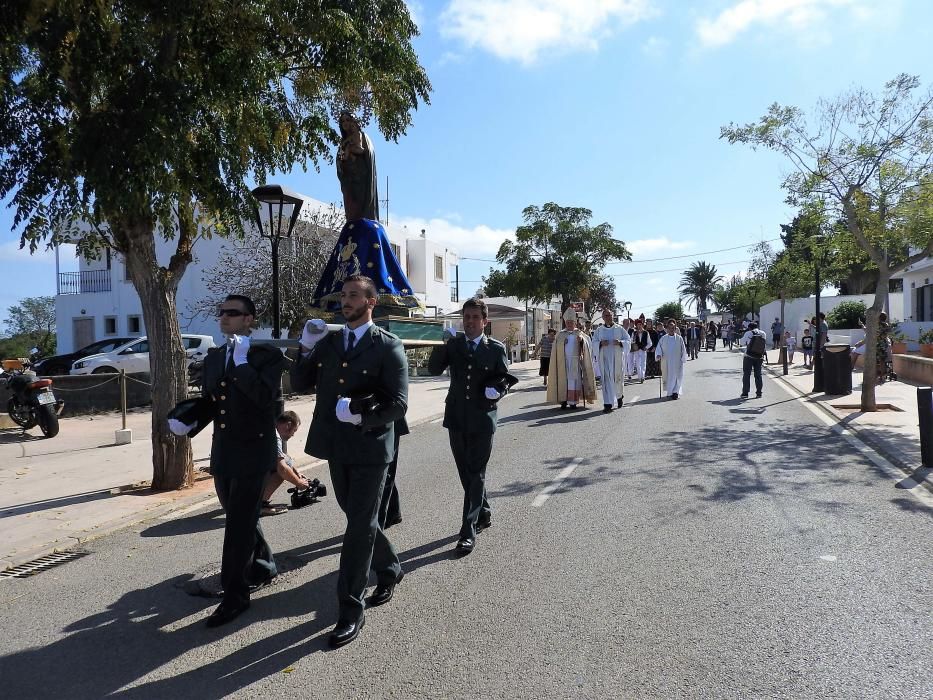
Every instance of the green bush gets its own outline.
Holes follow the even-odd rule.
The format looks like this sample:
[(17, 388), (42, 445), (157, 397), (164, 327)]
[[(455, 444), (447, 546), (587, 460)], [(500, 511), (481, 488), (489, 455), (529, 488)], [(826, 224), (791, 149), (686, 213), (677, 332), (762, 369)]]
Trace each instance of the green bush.
[(933, 344), (933, 329), (929, 329), (919, 333), (918, 342), (921, 344)]
[(854, 329), (859, 327), (866, 317), (867, 311), (867, 307), (864, 302), (858, 301), (847, 301), (841, 303), (837, 306), (827, 313), (827, 322), (830, 329)]

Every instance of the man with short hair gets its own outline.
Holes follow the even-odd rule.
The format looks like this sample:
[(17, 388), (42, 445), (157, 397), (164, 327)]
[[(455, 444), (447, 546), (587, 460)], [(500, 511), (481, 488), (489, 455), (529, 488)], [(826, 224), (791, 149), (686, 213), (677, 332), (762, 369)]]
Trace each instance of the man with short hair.
[(610, 413), (614, 408), (623, 406), (626, 358), (629, 354), (631, 338), (621, 325), (616, 324), (612, 308), (605, 308), (602, 312), (603, 324), (596, 329), (593, 335), (593, 345), (599, 373), (601, 377), (601, 389), (605, 413)]
[(772, 339), (772, 349), (777, 349), (781, 343), (783, 332), (783, 326), (780, 321), (780, 319), (776, 317), (773, 324), (771, 325)]
[(543, 376), (543, 385), (547, 386), (550, 361), (554, 340), (556, 337), (556, 330), (550, 327), (546, 334), (542, 336), (538, 347), (540, 361), (539, 376)]
[(437, 377), (450, 368), (450, 384), (445, 406), (443, 425), (447, 429), (452, 453), (464, 493), (461, 525), (456, 549), (462, 556), (471, 553), (475, 547), (477, 533), (491, 526), (491, 511), (485, 484), (486, 472), (497, 424), (497, 404), (508, 390), (499, 381), (509, 376), (505, 346), (499, 341), (483, 334), (489, 312), (483, 299), (471, 298), (464, 303), (462, 309), (463, 334), (452, 336), (447, 332), (444, 344), (433, 349), (428, 364), (430, 373)]
[(270, 582), (277, 574), (276, 565), (259, 523), (261, 504), (266, 477), (275, 467), (277, 454), (275, 425), (281, 393), (281, 376), (284, 366), (284, 357), (278, 349), (265, 345), (250, 346), (250, 334), (256, 311), (252, 300), (242, 295), (230, 294), (220, 305), (218, 312), (220, 329), (228, 339), (225, 346), (209, 349), (202, 371), (202, 395), (212, 399), (214, 408), (214, 431), (210, 457), (210, 469), (219, 501), (226, 514), (225, 520), (221, 580), (223, 595), (221, 603), (208, 618), (207, 625), (213, 627), (226, 624), (250, 607), (250, 591)]
[(635, 321), (635, 329), (631, 337), (631, 353), (630, 357), (632, 362), (634, 375), (638, 378), (639, 382), (643, 384), (646, 374), (647, 354), (653, 347), (653, 342), (648, 331), (644, 328), (643, 321), (640, 319)]
[[(328, 461), (335, 498), (347, 518), (337, 581), (338, 621), (329, 639), (330, 647), (340, 647), (355, 640), (365, 623), (364, 609), (388, 603), (404, 575), (397, 554), (379, 524), (379, 510), (389, 465), (395, 454), (395, 426), (408, 410), (408, 364), (400, 339), (373, 324), (372, 313), (377, 301), (377, 291), (371, 278), (353, 274), (344, 280), (341, 292), (341, 310), (346, 323), (342, 331), (328, 334), (323, 320), (309, 319), (300, 338), (300, 356), (291, 372), (293, 388), (298, 392), (316, 390), (316, 403), (305, 449), (308, 454)], [(377, 585), (373, 594), (364, 600), (370, 569), (376, 572)]]
[(658, 345), (655, 351), (661, 370), (663, 387), (667, 395), (673, 400), (677, 400), (682, 392), (684, 375), (687, 358), (687, 350), (682, 336), (677, 332), (677, 325), (673, 318), (669, 318), (666, 324), (667, 334), (659, 338)]
[(766, 334), (758, 328), (757, 323), (751, 322), (748, 330), (743, 336), (739, 344), (744, 348), (743, 355), (743, 373), (741, 398), (748, 398), (750, 387), (750, 374), (754, 371), (756, 390), (756, 398), (760, 398), (762, 394), (763, 383), (762, 376), (762, 366), (766, 345)]
[(297, 488), (308, 489), (309, 481), (295, 468), (293, 459), (284, 451), (288, 440), (295, 435), (300, 425), (300, 418), (296, 412), (290, 410), (282, 413), (276, 421), (276, 431), (278, 455), (275, 468), (267, 477), (263, 497), (261, 515), (266, 516), (281, 514), (288, 510), (283, 506), (273, 506), (270, 501), (276, 490), (286, 481)]

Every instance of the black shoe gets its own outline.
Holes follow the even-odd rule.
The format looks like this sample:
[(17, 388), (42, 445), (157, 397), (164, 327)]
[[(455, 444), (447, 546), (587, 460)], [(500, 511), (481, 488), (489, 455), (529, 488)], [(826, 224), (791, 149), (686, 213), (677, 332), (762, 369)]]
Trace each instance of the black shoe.
[(748, 398), (748, 394), (746, 393), (742, 393), (741, 395), (740, 393), (740, 398), (746, 399)]
[(612, 413), (610, 412), (614, 409), (613, 408), (611, 404), (604, 404), (603, 413)]
[(475, 549), (475, 537), (461, 537), (456, 546), (456, 550), (463, 555), (468, 555)]
[(672, 393), (672, 399), (676, 400), (679, 399), (679, 394), (675, 392), (676, 393)]
[(211, 613), (206, 622), (206, 626), (210, 628), (221, 626), (233, 620), (250, 607), (249, 601), (238, 604), (234, 604), (223, 602)]
[(623, 403), (624, 397), (620, 397), (617, 401), (617, 406), (618, 408), (622, 408), (623, 407)]
[(484, 517), (486, 518), (480, 517), (478, 520), (475, 527), (477, 532), (487, 529), (491, 526), (491, 516)]
[(376, 607), (388, 603), (393, 597), (395, 587), (401, 582), (404, 576), (404, 572), (400, 572), (400, 574), (392, 584), (382, 585), (377, 585), (372, 595), (364, 599), (368, 607)]
[(762, 393), (761, 392), (757, 392), (759, 393), (756, 393), (756, 398), (760, 398), (762, 397)]
[(359, 620), (351, 622), (345, 621), (339, 621), (335, 627), (329, 638), (329, 644), (331, 648), (337, 648), (345, 645), (355, 640), (358, 636), (360, 631), (365, 624), (365, 617), (361, 616)]
[(394, 525), (400, 524), (403, 520), (401, 515), (398, 515), (393, 518), (388, 519), (383, 529), (384, 530)]
[(565, 401), (563, 402), (561, 402), (560, 407), (561, 410), (563, 410), (567, 409), (567, 402)]

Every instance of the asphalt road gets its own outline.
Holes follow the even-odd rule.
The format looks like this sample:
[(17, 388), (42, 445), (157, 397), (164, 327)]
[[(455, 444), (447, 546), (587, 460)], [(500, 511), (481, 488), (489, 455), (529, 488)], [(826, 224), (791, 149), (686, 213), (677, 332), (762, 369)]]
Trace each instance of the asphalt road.
[(389, 531), (408, 574), (389, 605), (370, 611), (361, 638), (339, 651), (327, 649), (327, 635), (335, 622), (334, 593), (342, 520), (332, 496), (311, 507), (262, 521), (284, 571), (276, 584), (255, 596), (251, 610), (227, 627), (209, 631), (203, 621), (217, 601), (187, 594), (184, 587), (218, 569), (223, 515), (212, 509), (145, 524), (90, 543), (89, 555), (32, 578), (0, 581), (0, 692), (7, 698), (214, 698), (227, 697), (421, 698), (933, 698), (928, 658), (933, 636), (932, 510), (819, 422), (769, 378), (763, 399), (739, 401), (739, 356), (717, 351), (688, 364), (685, 392), (679, 401), (659, 400), (657, 381), (627, 387), (626, 398), (639, 400), (607, 416), (595, 409), (566, 414), (545, 405), (542, 387), (528, 387), (503, 400), (489, 479), (494, 522), (469, 558), (453, 557), (462, 494), (440, 423), (422, 425), (402, 441), (400, 476), (404, 522)]

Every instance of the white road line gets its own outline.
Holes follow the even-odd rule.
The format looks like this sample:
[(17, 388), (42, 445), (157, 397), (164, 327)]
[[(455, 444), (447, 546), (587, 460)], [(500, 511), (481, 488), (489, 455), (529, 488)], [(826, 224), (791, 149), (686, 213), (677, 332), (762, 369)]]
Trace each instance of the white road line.
[(820, 421), (829, 427), (834, 432), (838, 434), (856, 451), (870, 461), (899, 484), (900, 488), (910, 494), (929, 507), (933, 508), (933, 495), (928, 490), (913, 479), (906, 476), (904, 472), (860, 439), (857, 434), (841, 425), (823, 409), (806, 400), (806, 396), (802, 394), (794, 387), (779, 377), (768, 373), (769, 377), (788, 394), (799, 401)]
[(539, 507), (547, 501), (551, 494), (555, 492), (563, 481), (572, 474), (575, 469), (582, 463), (582, 458), (578, 457), (572, 460), (570, 464), (561, 471), (536, 497), (532, 503), (532, 507)]

